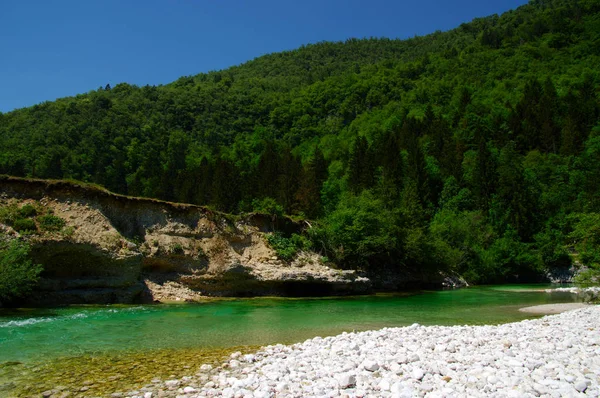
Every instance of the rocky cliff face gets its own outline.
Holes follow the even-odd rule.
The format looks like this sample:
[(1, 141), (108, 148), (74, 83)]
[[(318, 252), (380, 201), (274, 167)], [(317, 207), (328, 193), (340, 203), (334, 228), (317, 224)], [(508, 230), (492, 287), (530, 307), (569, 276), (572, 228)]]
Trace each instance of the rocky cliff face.
[[(31, 243), (33, 260), (45, 266), (42, 278), (30, 304), (84, 303), (125, 303), (151, 301), (193, 300), (206, 296), (317, 295), (367, 293), (371, 287), (370, 281), (354, 272), (332, 269), (322, 264), (317, 254), (305, 252), (289, 263), (280, 260), (266, 242), (265, 234), (275, 230), (296, 231), (301, 227), (289, 220), (274, 220), (264, 215), (252, 215), (242, 218), (234, 218), (200, 207), (117, 195), (97, 188), (62, 181), (29, 180), (0, 176), (0, 206), (22, 206), (29, 204), (45, 209), (66, 222), (61, 231), (20, 236)], [(15, 238), (20, 235), (6, 224), (0, 228), (4, 237)]]

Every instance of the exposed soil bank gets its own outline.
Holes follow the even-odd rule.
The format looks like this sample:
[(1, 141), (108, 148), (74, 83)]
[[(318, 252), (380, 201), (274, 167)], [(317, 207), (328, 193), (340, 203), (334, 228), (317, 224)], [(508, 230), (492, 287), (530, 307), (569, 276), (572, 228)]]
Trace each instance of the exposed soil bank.
[(266, 295), (309, 296), (363, 294), (373, 291), (371, 281), (353, 271), (333, 269), (323, 264), (318, 253), (302, 252), (291, 262), (283, 262), (266, 242), (265, 234), (276, 231), (287, 233), (300, 231), (302, 226), (286, 218), (277, 219), (267, 215), (251, 214), (244, 217), (233, 217), (201, 207), (119, 195), (88, 185), (62, 181), (34, 180), (0, 176), (0, 206), (29, 204), (43, 208), (66, 221), (63, 230), (22, 236), (7, 225), (0, 224), (0, 239), (22, 238), (30, 241), (34, 261), (45, 266), (42, 278), (36, 292), (25, 305), (47, 305), (85, 303), (123, 303), (192, 300), (208, 296), (255, 296)]

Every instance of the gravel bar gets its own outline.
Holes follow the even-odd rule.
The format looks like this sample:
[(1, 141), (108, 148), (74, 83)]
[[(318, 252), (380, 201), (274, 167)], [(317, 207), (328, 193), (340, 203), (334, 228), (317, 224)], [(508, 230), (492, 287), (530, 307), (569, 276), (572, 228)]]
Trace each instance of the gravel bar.
[(145, 398), (168, 397), (585, 397), (600, 396), (600, 306), (591, 305), (584, 308), (536, 319), (507, 324), (484, 326), (423, 326), (416, 324), (406, 327), (356, 333), (347, 333), (325, 338), (317, 337), (292, 346), (276, 345), (266, 347), (254, 354), (233, 353), (227, 363), (213, 369), (210, 365), (202, 365), (196, 375), (167, 381), (154, 380), (153, 388), (143, 389), (138, 395)]

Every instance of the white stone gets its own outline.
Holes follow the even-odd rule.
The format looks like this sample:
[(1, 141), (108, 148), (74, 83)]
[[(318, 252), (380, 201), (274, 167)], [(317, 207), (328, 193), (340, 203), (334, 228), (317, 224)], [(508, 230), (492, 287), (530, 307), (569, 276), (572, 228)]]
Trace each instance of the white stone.
[(408, 358), (408, 362), (412, 363), (415, 362), (420, 361), (421, 358), (420, 357), (418, 354), (412, 353)]
[(388, 379), (382, 379), (379, 384), (378, 386), (381, 391), (388, 391), (391, 389), (391, 385)]
[(275, 388), (276, 391), (281, 393), (282, 392), (287, 391), (289, 387), (288, 383), (282, 382), (280, 384), (279, 382)]
[(339, 387), (342, 389), (352, 388), (352, 387), (356, 386), (357, 380), (356, 381), (356, 376), (352, 374), (344, 374), (346, 375), (342, 375), (339, 379)]
[(198, 391), (194, 388), (190, 386), (188, 386), (183, 389), (183, 391), (184, 393), (189, 394), (197, 392)]
[(419, 368), (415, 368), (412, 372), (411, 375), (413, 379), (419, 380), (423, 379), (423, 378), (425, 374), (423, 370)]
[(372, 372), (376, 371), (380, 368), (379, 364), (375, 361), (371, 360), (366, 360), (363, 362), (363, 366), (365, 370)]
[(492, 375), (487, 377), (487, 381), (488, 383), (493, 385), (497, 383), (498, 382), (498, 378)]
[(408, 363), (408, 357), (405, 355), (399, 355), (396, 360), (398, 364), (404, 364)]
[[(598, 377), (600, 373), (600, 338), (597, 332), (600, 328), (600, 307), (590, 306), (583, 309), (543, 318), (496, 326), (415, 326), (407, 328), (386, 328), (381, 330), (312, 339), (292, 346), (276, 345), (263, 348), (251, 358), (244, 356), (228, 358), (226, 367), (214, 370), (208, 367), (194, 379), (185, 378), (156, 383), (153, 397), (161, 387), (170, 389), (202, 380), (205, 384), (190, 396), (199, 397), (227, 396), (232, 397), (317, 396), (321, 397), (356, 396), (407, 397), (421, 396), (434, 397), (478, 397), (485, 396), (514, 397), (543, 395), (548, 397), (577, 396), (583, 392), (587, 396), (598, 396), (600, 389)], [(180, 387), (179, 394), (183, 397), (186, 389)]]
[(585, 380), (577, 380), (579, 381), (575, 382), (574, 387), (576, 390), (582, 393), (585, 392), (588, 387), (588, 385)]

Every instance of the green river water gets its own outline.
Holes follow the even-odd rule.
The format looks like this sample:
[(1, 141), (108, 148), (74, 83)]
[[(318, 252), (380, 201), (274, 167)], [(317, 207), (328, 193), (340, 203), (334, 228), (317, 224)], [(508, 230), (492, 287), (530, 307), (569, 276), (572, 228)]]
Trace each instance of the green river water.
[(99, 396), (116, 387), (124, 389), (139, 387), (155, 377), (181, 376), (194, 373), (202, 363), (217, 362), (226, 354), (238, 349), (251, 351), (262, 345), (277, 343), (292, 343), (316, 336), (332, 335), (346, 331), (356, 331), (417, 323), (426, 325), (489, 324), (505, 323), (533, 317), (517, 310), (523, 306), (574, 301), (576, 297), (567, 293), (546, 293), (542, 290), (550, 285), (512, 285), (508, 286), (475, 287), (456, 290), (335, 298), (293, 299), (287, 298), (223, 299), (190, 304), (119, 306), (73, 306), (65, 308), (5, 310), (0, 311), (0, 396), (33, 396), (57, 385), (76, 396), (95, 396), (77, 392), (81, 385), (90, 386)]

